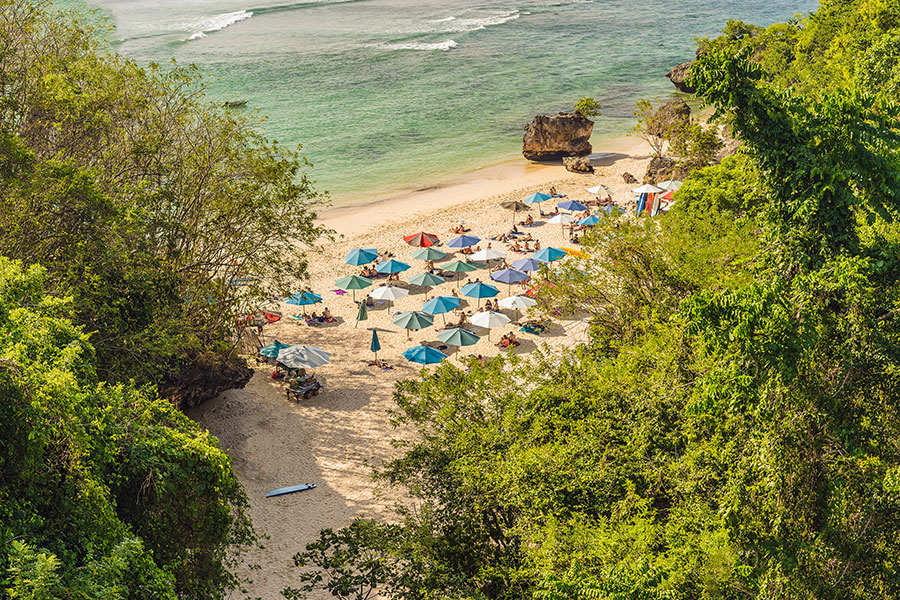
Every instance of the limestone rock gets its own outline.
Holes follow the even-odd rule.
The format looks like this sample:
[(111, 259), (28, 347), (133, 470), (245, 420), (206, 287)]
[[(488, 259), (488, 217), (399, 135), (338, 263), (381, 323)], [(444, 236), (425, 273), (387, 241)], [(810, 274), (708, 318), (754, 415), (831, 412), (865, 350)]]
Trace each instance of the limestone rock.
[(689, 122), (691, 114), (691, 110), (685, 101), (680, 98), (671, 98), (657, 110), (652, 119), (648, 121), (647, 132), (651, 135), (659, 137), (666, 137), (671, 128), (676, 125), (683, 122)]
[(523, 138), (523, 154), (526, 159), (539, 161), (557, 159), (567, 156), (581, 156), (590, 154), (592, 148), (589, 142), (594, 122), (579, 113), (560, 113), (552, 116), (542, 115), (536, 116), (532, 122), (525, 127), (525, 134)]
[(689, 93), (695, 93), (696, 89), (686, 84), (685, 82), (689, 73), (690, 67), (693, 65), (694, 61), (682, 63), (672, 68), (666, 75), (677, 89), (682, 92)]
[(166, 378), (159, 386), (160, 395), (172, 401), (176, 407), (183, 410), (200, 404), (215, 397), (226, 390), (243, 388), (253, 375), (253, 370), (246, 365), (245, 361), (238, 357), (224, 357), (211, 353), (193, 356), (183, 362), (181, 371)]
[(623, 179), (626, 184), (635, 184), (639, 183), (637, 179), (631, 174), (627, 172), (626, 172), (624, 173), (623, 174)]
[(579, 156), (575, 157), (565, 156), (562, 160), (565, 167), (568, 171), (576, 173), (593, 173), (594, 169), (590, 162), (589, 158), (586, 156)]
[(645, 181), (655, 182), (662, 181), (669, 179), (680, 179), (676, 162), (673, 158), (656, 156), (651, 159), (645, 175)]

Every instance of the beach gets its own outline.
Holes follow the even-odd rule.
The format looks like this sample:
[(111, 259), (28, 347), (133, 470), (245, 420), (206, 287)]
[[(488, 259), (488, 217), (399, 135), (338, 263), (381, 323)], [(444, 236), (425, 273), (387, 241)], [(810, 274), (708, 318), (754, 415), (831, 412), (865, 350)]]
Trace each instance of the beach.
[[(618, 204), (628, 203), (634, 185), (624, 184), (622, 174), (627, 171), (641, 180), (649, 160), (648, 149), (635, 138), (623, 138), (593, 153), (594, 175), (569, 174), (561, 165), (530, 164), (522, 158), (457, 176), (442, 186), (391, 196), (366, 198), (362, 203), (334, 207), (323, 213), (320, 222), (337, 233), (335, 242), (324, 241), (320, 252), (310, 254), (310, 290), (323, 296), (323, 303), (305, 308), (321, 312), (326, 306), (339, 322), (310, 327), (288, 316), (303, 308), (284, 304), (274, 306), (285, 318), (264, 328), (264, 340), (321, 347), (332, 353), (330, 363), (314, 371), (326, 386), (321, 394), (295, 404), (287, 399), (283, 381), (270, 378), (273, 366), (259, 365), (246, 388), (230, 391), (188, 413), (217, 437), (230, 454), (249, 498), (255, 528), (268, 536), (263, 549), (251, 552), (241, 573), (255, 580), (249, 588), (251, 597), (277, 598), (282, 588), (297, 583), (297, 572), (291, 557), (316, 538), (320, 529), (345, 527), (356, 517), (389, 517), (393, 504), (406, 501), (399, 490), (380, 489), (371, 477), (372, 468), (392, 456), (391, 439), (408, 433), (391, 429), (390, 418), (395, 381), (419, 376), (422, 366), (407, 362), (400, 353), (424, 341), (434, 342), (443, 318), (436, 314), (433, 327), (407, 333), (393, 324), (388, 309), (420, 310), (425, 298), (424, 288), (414, 288), (406, 298), (369, 308), (368, 319), (356, 324), (357, 307), (352, 294), (335, 294), (335, 279), (361, 272), (343, 261), (351, 248), (376, 248), (413, 267), (400, 275), (400, 286), (412, 275), (424, 272), (424, 262), (410, 258), (416, 249), (403, 242), (403, 236), (423, 231), (437, 235), (444, 244), (455, 236), (450, 230), (462, 221), (485, 249), (489, 237), (504, 232), (527, 215), (502, 209), (499, 204), (553, 188), (568, 199), (583, 201), (592, 197), (585, 188), (605, 184)], [(473, 328), (481, 337), (477, 345), (445, 349), (451, 362), (460, 366), (459, 357), (477, 353), (489, 357), (506, 351), (494, 345), (504, 333), (515, 332), (522, 345), (511, 351), (526, 354), (542, 346), (569, 347), (586, 340), (586, 325), (582, 321), (554, 320), (552, 329), (538, 336), (524, 333), (513, 323), (490, 330)], [(562, 226), (545, 223), (526, 230), (544, 246), (571, 246)], [(377, 328), (381, 346), (378, 356), (394, 367), (385, 371), (368, 365), (373, 356), (369, 349), (373, 326)], [(274, 488), (305, 483), (317, 484), (314, 490), (268, 499), (264, 495)], [(457, 284), (451, 281), (428, 291), (428, 297), (450, 294)], [(490, 284), (490, 270), (462, 274), (462, 280), (478, 278)], [(462, 308), (474, 313), (483, 301), (464, 297)], [(358, 300), (385, 280), (380, 279), (370, 288), (355, 292)], [(497, 284), (501, 299), (510, 295), (506, 284)], [(506, 250), (506, 245), (494, 240), (492, 248)], [(509, 262), (527, 255), (509, 253)], [(543, 202), (545, 211), (559, 200)], [(514, 285), (511, 293), (523, 293), (523, 288)], [(252, 564), (263, 565), (261, 571), (250, 570)], [(534, 220), (541, 221), (535, 204)], [(311, 597), (330, 598), (327, 592)], [(514, 311), (502, 311), (515, 320)]]

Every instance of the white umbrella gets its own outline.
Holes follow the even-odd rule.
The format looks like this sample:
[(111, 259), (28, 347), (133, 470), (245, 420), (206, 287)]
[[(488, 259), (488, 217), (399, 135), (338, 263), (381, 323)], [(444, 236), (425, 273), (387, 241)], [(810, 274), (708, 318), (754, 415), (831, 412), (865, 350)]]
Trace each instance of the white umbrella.
[(499, 304), (501, 307), (518, 310), (528, 308), (536, 305), (537, 301), (527, 296), (521, 295), (515, 295), (500, 300)]
[[(484, 311), (473, 315), (469, 320), (469, 322), (476, 326), (488, 329), (489, 330), (494, 327), (502, 326), (511, 322), (510, 321), (509, 317), (501, 313), (488, 311)], [(490, 339), (489, 334), (487, 339)]]
[(663, 190), (655, 186), (649, 184), (645, 184), (638, 188), (632, 190), (632, 193), (637, 194), (653, 194), (658, 193), (663, 191)]
[(388, 300), (393, 301), (408, 296), (409, 292), (407, 289), (394, 286), (383, 286), (377, 288), (370, 292), (369, 296), (375, 299), (382, 300)]
[(477, 252), (471, 255), (471, 260), (478, 261), (487, 261), (491, 260), (505, 258), (506, 256), (506, 252), (500, 250), (489, 248)]
[(676, 191), (682, 186), (682, 182), (677, 180), (667, 180), (658, 183), (658, 186), (664, 191)]
[(598, 195), (601, 191), (605, 191), (608, 195), (610, 193), (609, 188), (602, 184), (589, 188), (587, 188), (587, 192), (593, 195)]
[(277, 361), (289, 368), (315, 368), (329, 363), (331, 354), (321, 348), (301, 345), (293, 345), (279, 351)]
[(550, 218), (548, 222), (554, 224), (566, 224), (574, 222), (576, 220), (574, 216), (570, 214), (565, 213), (561, 213), (551, 218)]

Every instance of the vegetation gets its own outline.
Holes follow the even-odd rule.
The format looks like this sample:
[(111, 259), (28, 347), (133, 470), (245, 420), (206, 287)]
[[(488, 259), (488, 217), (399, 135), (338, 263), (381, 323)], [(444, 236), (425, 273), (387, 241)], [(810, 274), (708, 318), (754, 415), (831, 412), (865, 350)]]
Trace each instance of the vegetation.
[[(862, 1), (824, 4), (815, 16), (763, 30), (732, 23), (691, 69), (692, 83), (744, 143), (746, 152), (696, 172), (677, 193), (675, 207), (662, 220), (610, 221), (583, 239), (587, 256), (546, 272), (541, 298), (546, 310), (586, 317), (591, 325), (589, 342), (562, 355), (546, 352), (531, 360), (510, 356), (463, 371), (444, 364), (434, 376), (398, 385), (396, 422), (418, 433), (404, 438), (402, 455), (379, 470), (380, 479), (407, 489), (416, 503), (398, 511), (396, 524), (362, 523), (322, 536), (295, 560), (312, 588), (320, 571), (339, 558), (342, 568), (329, 570), (329, 588), (346, 590), (341, 597), (364, 598), (372, 586), (390, 598), (551, 599), (880, 599), (900, 596), (896, 557), (900, 547), (900, 418), (900, 322), (900, 182), (898, 110), (881, 89), (861, 87), (849, 48), (869, 56), (894, 52), (878, 38), (892, 26), (895, 3)], [(849, 14), (873, 24), (874, 30), (844, 20)], [(766, 34), (766, 48), (753, 46)]]
[(601, 115), (601, 105), (592, 97), (586, 97), (578, 100), (573, 107), (574, 111), (587, 117), (597, 117)]

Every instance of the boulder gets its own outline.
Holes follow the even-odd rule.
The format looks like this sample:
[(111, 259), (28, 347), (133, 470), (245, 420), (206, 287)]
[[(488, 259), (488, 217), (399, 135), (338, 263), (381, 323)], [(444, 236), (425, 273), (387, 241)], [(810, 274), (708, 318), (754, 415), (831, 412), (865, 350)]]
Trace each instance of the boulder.
[(685, 101), (680, 98), (671, 98), (660, 107), (649, 121), (647, 125), (647, 132), (653, 136), (665, 138), (672, 127), (683, 122), (690, 122), (691, 110)]
[(562, 158), (562, 161), (565, 167), (568, 171), (576, 173), (593, 173), (594, 169), (590, 162), (589, 158), (586, 156), (567, 156)]
[(685, 93), (695, 93), (696, 89), (690, 86), (685, 83), (691, 67), (694, 61), (682, 63), (672, 68), (666, 75), (678, 90)]
[(624, 173), (623, 174), (623, 179), (626, 184), (635, 184), (639, 183), (637, 179), (631, 174), (627, 172), (626, 172)]
[(170, 400), (181, 410), (197, 406), (227, 390), (243, 388), (254, 373), (240, 357), (233, 356), (227, 357), (209, 353), (186, 357), (179, 372), (171, 374), (160, 383), (159, 392), (161, 396)]
[(591, 153), (592, 148), (589, 142), (594, 122), (579, 113), (560, 113), (552, 116), (542, 115), (536, 116), (532, 122), (525, 127), (525, 134), (523, 138), (523, 154), (526, 159), (538, 161), (558, 159), (567, 156), (583, 156)]
[(676, 162), (673, 158), (656, 156), (651, 159), (645, 174), (645, 181), (656, 182), (671, 179), (680, 179)]

